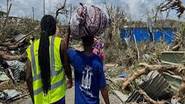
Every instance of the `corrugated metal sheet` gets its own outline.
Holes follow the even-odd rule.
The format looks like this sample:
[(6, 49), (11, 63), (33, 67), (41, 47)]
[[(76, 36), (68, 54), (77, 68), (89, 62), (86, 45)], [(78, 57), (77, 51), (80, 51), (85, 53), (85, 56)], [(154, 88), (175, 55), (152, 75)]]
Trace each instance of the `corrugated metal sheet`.
[[(169, 86), (169, 84), (165, 78), (160, 74), (156, 71), (149, 73), (146, 78), (148, 80), (146, 80), (140, 85), (139, 86), (141, 89), (145, 91), (148, 95), (149, 96), (153, 99), (156, 100), (162, 100), (160, 99), (166, 100), (171, 98), (172, 97), (172, 93), (168, 90)], [(127, 100), (127, 102), (139, 102), (144, 101), (144, 99), (142, 95), (136, 90), (137, 91), (133, 91)]]
[(133, 102), (137, 102), (137, 103), (145, 101), (144, 100), (144, 99), (143, 95), (140, 94), (138, 90), (134, 90), (130, 95), (129, 97), (126, 101), (126, 103)]
[(161, 53), (161, 57), (160, 58), (163, 63), (168, 63), (181, 64), (185, 64), (185, 51), (166, 51)]

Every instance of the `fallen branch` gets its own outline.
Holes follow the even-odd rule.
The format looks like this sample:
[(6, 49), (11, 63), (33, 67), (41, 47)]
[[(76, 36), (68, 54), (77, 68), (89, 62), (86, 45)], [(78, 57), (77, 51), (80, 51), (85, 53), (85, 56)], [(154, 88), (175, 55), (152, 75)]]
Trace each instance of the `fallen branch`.
[(173, 46), (171, 50), (174, 51), (179, 51), (179, 50), (181, 46), (182, 42), (181, 41), (178, 43), (174, 46)]
[(185, 69), (183, 66), (177, 65), (179, 66), (175, 65), (149, 65), (145, 63), (141, 63), (138, 65), (145, 68), (140, 69), (136, 71), (130, 76), (129, 76), (123, 84), (123, 87), (121, 88), (125, 89), (131, 82), (140, 77), (140, 76), (145, 74), (145, 75), (149, 73), (151, 71), (158, 71), (159, 73), (169, 70), (167, 71), (171, 71), (178, 75), (182, 76), (182, 78), (185, 74), (184, 70), (182, 69)]
[(145, 92), (141, 89), (140, 88), (139, 93), (143, 95), (145, 100), (148, 102), (152, 103), (153, 104), (166, 104), (165, 101), (156, 101), (149, 97), (146, 92)]
[(5, 41), (7, 42), (0, 43), (0, 46), (5, 46), (5, 47), (9, 45), (14, 44), (9, 41)]
[(10, 50), (15, 50), (19, 48), (22, 44), (25, 44), (23, 43), (13, 43), (8, 42), (0, 44), (0, 46), (4, 46), (0, 48), (2, 48)]
[(159, 6), (161, 7), (159, 7), (161, 12), (166, 11), (170, 9), (173, 9), (177, 11), (177, 14), (179, 18), (180, 18), (183, 13), (184, 13), (185, 9), (185, 8), (182, 1), (180, 0), (166, 0), (165, 2), (167, 3), (162, 3), (164, 4)]
[(129, 76), (123, 84), (123, 85), (122, 89), (124, 89), (133, 81), (141, 76), (141, 75), (149, 73), (148, 71), (150, 70), (147, 71), (146, 68), (142, 68), (142, 69), (136, 71), (130, 76)]
[(182, 34), (178, 32), (175, 34), (175, 39), (172, 46), (171, 50), (176, 51), (178, 51), (180, 49), (183, 44), (183, 41)]
[(159, 73), (169, 70), (167, 71), (171, 71), (175, 73), (175, 74), (180, 76), (183, 77), (185, 73), (185, 69), (184, 71), (185, 67), (182, 65), (149, 65), (145, 63), (141, 63), (138, 65), (143, 66), (149, 70), (149, 73), (151, 71), (155, 71), (156, 69)]
[(4, 71), (8, 77), (12, 80), (12, 81), (15, 86), (16, 82), (14, 76), (11, 70), (11, 69), (8, 68), (4, 70)]
[(13, 60), (17, 60), (21, 59), (22, 55), (13, 55), (5, 51), (0, 51), (0, 58), (4, 60), (9, 60), (9, 61)]
[(57, 9), (55, 18), (57, 19), (57, 18), (60, 13), (63, 14), (65, 12), (60, 12), (65, 8), (66, 2), (68, 0), (65, 0), (63, 4), (60, 8)]
[(183, 101), (181, 100), (185, 99), (185, 95), (184, 97), (185, 93), (185, 78), (184, 78), (182, 83), (181, 84), (181, 85), (178, 91), (175, 96), (172, 97), (176, 99), (179, 101)]

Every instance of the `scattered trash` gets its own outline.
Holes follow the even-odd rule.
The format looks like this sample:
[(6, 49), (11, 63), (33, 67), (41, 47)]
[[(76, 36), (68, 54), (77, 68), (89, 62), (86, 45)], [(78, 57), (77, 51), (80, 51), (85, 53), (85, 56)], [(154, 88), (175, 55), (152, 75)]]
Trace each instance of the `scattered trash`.
[(128, 98), (128, 96), (123, 94), (122, 92), (115, 90), (113, 90), (113, 94), (115, 94), (119, 99), (123, 104)]
[(183, 79), (181, 79), (183, 78), (179, 76), (174, 74), (175, 73), (169, 73), (165, 72), (161, 75), (163, 75), (166, 80), (167, 80), (170, 85), (171, 90), (174, 92), (178, 91), (178, 90), (180, 87)]
[(23, 75), (24, 73), (24, 68), (25, 64), (16, 60), (14, 61), (7, 61), (7, 62), (10, 67), (9, 67), (11, 70), (15, 79), (15, 81), (19, 82), (19, 81), (24, 78), (21, 78), (25, 76)]
[(118, 77), (123, 78), (129, 77), (127, 76), (129, 75), (125, 72), (123, 72), (119, 75), (118, 76)]
[(21, 94), (22, 93), (17, 91), (13, 89), (11, 90), (5, 90), (2, 92), (0, 92), (0, 100), (6, 101), (10, 100), (14, 100), (13, 99), (20, 96)]
[(10, 80), (10, 79), (5, 73), (0, 71), (0, 82), (2, 82)]
[(10, 80), (6, 81), (0, 82), (0, 91), (3, 91), (7, 89), (14, 89), (14, 85), (12, 81)]
[(19, 92), (15, 90), (4, 90), (4, 94), (5, 93), (8, 95), (7, 100), (12, 99), (16, 97), (21, 95), (21, 92)]
[(3, 100), (7, 100), (5, 99), (9, 96), (4, 92), (0, 92), (0, 99)]
[(173, 99), (173, 97), (171, 100), (171, 104), (182, 104), (180, 103), (179, 103), (177, 99)]
[(27, 36), (23, 34), (18, 34), (20, 35), (16, 35), (14, 39), (16, 40), (14, 41), (20, 41), (21, 43), (26, 39), (23, 37)]
[(140, 94), (138, 90), (134, 90), (129, 96), (127, 100), (126, 99), (126, 103), (132, 102), (136, 102), (139, 103), (140, 102), (144, 102), (145, 100), (144, 101), (144, 96)]
[[(109, 94), (109, 96), (110, 104), (125, 104), (114, 94)], [(102, 103), (101, 102), (101, 104), (102, 104)], [(103, 102), (103, 104), (104, 104), (104, 103)]]

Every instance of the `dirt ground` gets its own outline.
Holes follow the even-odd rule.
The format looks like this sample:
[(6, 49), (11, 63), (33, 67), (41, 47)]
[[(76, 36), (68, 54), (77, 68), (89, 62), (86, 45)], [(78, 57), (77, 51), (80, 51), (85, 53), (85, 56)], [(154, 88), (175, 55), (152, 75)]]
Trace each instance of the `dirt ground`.
[[(74, 104), (74, 87), (72, 88), (67, 90), (66, 97), (66, 104)], [(9, 104), (32, 104), (31, 98), (28, 96), (26, 97), (11, 103)], [(1, 104), (1, 103), (0, 102), (0, 104)]]
[(66, 97), (66, 104), (74, 104), (74, 95), (75, 95), (74, 91), (74, 87), (72, 88), (67, 90)]
[[(66, 97), (66, 104), (74, 104), (74, 95), (75, 95), (74, 91), (74, 87), (72, 88), (67, 90)], [(31, 98), (28, 96), (24, 98), (11, 103), (9, 104), (32, 104)], [(102, 102), (99, 104), (104, 104), (102, 97), (101, 98), (100, 102)], [(1, 104), (1, 103), (0, 102), (0, 104)]]
[[(74, 95), (75, 95), (74, 91), (74, 87), (72, 88), (67, 90), (66, 97), (66, 104), (74, 104)], [(21, 99), (14, 102), (8, 104), (32, 104), (31, 98), (28, 96), (26, 97)], [(102, 96), (100, 96), (101, 100), (100, 98), (100, 104), (104, 104), (104, 100), (103, 102)], [(0, 102), (0, 104), (1, 104), (1, 103)], [(112, 102), (112, 104), (113, 104), (113, 103)]]

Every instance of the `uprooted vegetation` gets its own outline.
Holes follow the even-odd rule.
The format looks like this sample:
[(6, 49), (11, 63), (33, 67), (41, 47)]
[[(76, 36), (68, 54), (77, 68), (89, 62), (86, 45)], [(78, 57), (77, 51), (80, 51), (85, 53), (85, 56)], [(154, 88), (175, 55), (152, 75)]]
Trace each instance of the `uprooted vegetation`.
[[(105, 49), (106, 57), (105, 63), (113, 63), (114, 67), (107, 68), (108, 78), (109, 81), (110, 79), (110, 86), (111, 92), (112, 90), (114, 95), (116, 89), (117, 90), (127, 95), (129, 92), (131, 96), (127, 99), (128, 102), (132, 101), (135, 102), (140, 102), (140, 100), (133, 100), (132, 98), (131, 95), (134, 96), (135, 95), (141, 94), (139, 98), (143, 96), (144, 100), (142, 103), (147, 102), (147, 104), (161, 104), (170, 103), (169, 98), (173, 99), (177, 102), (181, 102), (183, 104), (184, 102), (184, 92), (185, 88), (184, 83), (184, 65), (182, 64), (178, 64), (174, 66), (173, 63), (167, 63), (170, 65), (163, 65), (163, 63), (161, 59), (162, 52), (167, 51), (184, 51), (185, 47), (184, 46), (184, 41), (182, 41), (180, 37), (183, 37), (184, 32), (183, 31), (179, 31), (176, 35), (175, 39), (173, 43), (174, 44), (167, 44), (163, 41), (157, 42), (148, 42), (138, 43), (136, 48), (136, 44), (134, 42), (130, 42), (129, 46), (125, 47), (123, 43), (118, 43)], [(151, 96), (151, 92), (147, 92), (147, 88), (146, 90), (141, 88), (140, 85), (142, 80), (148, 76), (148, 72), (149, 73), (154, 71), (158, 71), (160, 76), (161, 75), (167, 79), (163, 80), (168, 80), (168, 83), (176, 83), (179, 81), (173, 81), (171, 80), (172, 76), (179, 77), (181, 81), (180, 84), (176, 84), (174, 85), (178, 88), (174, 89), (176, 90), (170, 91), (170, 97), (167, 99), (162, 99), (160, 100), (156, 98), (155, 97), (155, 101)], [(151, 86), (156, 86), (156, 88), (160, 87), (160, 83), (154, 81), (150, 83), (159, 83), (158, 85), (153, 85), (151, 84)], [(126, 76), (122, 77), (119, 76), (123, 74), (122, 73), (126, 74)], [(137, 94), (132, 91), (138, 90)], [(166, 94), (162, 97), (167, 96)], [(166, 77), (166, 73), (167, 75), (169, 77)], [(156, 80), (157, 77), (153, 79)], [(169, 88), (169, 90), (172, 90), (172, 89)], [(171, 84), (170, 87), (172, 87)], [(123, 95), (122, 98), (124, 97)]]
[[(162, 27), (169, 27), (177, 29), (175, 34), (174, 32), (174, 38), (172, 44), (167, 44), (164, 40), (156, 41), (157, 42), (151, 41), (146, 41), (138, 43), (133, 40), (129, 40), (129, 43), (123, 41), (120, 37), (120, 32), (119, 28), (124, 28), (122, 27), (116, 28), (118, 30), (114, 30), (116, 26), (121, 25), (121, 26), (136, 27), (147, 27), (147, 22), (133, 22), (131, 23), (125, 20), (125, 22), (117, 21), (113, 21), (112, 27), (109, 28), (115, 31), (108, 30), (107, 37), (109, 34), (113, 34), (112, 37), (105, 38), (106, 43), (105, 48), (106, 58), (105, 58), (107, 78), (109, 85), (111, 94), (115, 95), (121, 103), (128, 103), (133, 102), (143, 104), (143, 103), (150, 104), (164, 104), (168, 103), (170, 104), (174, 104), (178, 103), (183, 104), (185, 103), (185, 99), (184, 68), (184, 61), (181, 63), (166, 62), (164, 63), (162, 55), (171, 54), (167, 57), (172, 57), (176, 60), (174, 56), (178, 56), (177, 54), (181, 55), (182, 60), (185, 60), (183, 57), (185, 57), (184, 51), (185, 49), (184, 39), (185, 35), (184, 22), (174, 21), (166, 19), (167, 20), (154, 20), (155, 22), (153, 26), (158, 28), (162, 31)], [(170, 8), (177, 10), (179, 18), (182, 14), (185, 8), (179, 2), (175, 4), (176, 3), (170, 3), (170, 0), (168, 2), (160, 5), (161, 12), (163, 12)], [(116, 17), (122, 16), (122, 18), (126, 18), (118, 12), (113, 13), (118, 13)], [(166, 86), (164, 88), (163, 84)]]
[[(174, 40), (172, 44), (167, 44), (162, 40), (154, 42), (155, 41), (147, 41), (138, 43), (133, 40), (129, 40), (129, 43), (123, 41), (120, 37), (120, 29), (125, 26), (134, 27), (147, 27), (147, 22), (138, 21), (135, 22), (131, 21), (127, 21), (126, 16), (124, 12), (121, 8), (108, 7), (108, 13), (112, 21), (112, 24), (107, 31), (104, 36), (105, 46), (104, 50), (106, 55), (105, 62), (106, 70), (106, 77), (109, 83), (110, 93), (117, 95), (121, 103), (128, 102), (133, 102), (151, 104), (162, 104), (176, 102), (180, 102), (184, 104), (185, 96), (184, 98), (185, 93), (184, 74), (185, 66), (181, 63), (168, 63), (167, 65), (162, 62), (161, 56), (162, 52), (167, 51), (185, 51), (185, 23), (183, 22), (167, 20), (155, 20), (155, 26), (162, 30), (162, 27), (169, 26), (173, 28), (177, 28), (177, 31), (174, 36)], [(4, 21), (2, 18), (0, 21), (1, 30), (0, 31), (0, 58), (6, 60), (13, 60), (26, 61), (22, 60), (25, 56), (21, 54), (23, 54), (33, 38), (39, 37), (39, 21), (33, 21), (32, 19), (24, 18), (19, 18), (15, 19), (8, 19), (6, 26), (3, 26)], [(161, 11), (164, 11), (174, 6), (180, 13), (179, 17), (183, 11), (183, 6), (182, 10), (172, 3), (168, 3), (163, 6)], [(7, 84), (11, 88), (15, 87), (10, 80), (9, 82), (3, 85), (0, 81), (0, 86), (5, 85), (4, 89), (0, 89), (0, 91), (6, 89)], [(156, 93), (161, 94), (162, 99), (161, 99), (153, 93), (154, 89), (151, 88), (154, 87), (159, 91)], [(78, 41), (72, 41), (72, 44), (76, 44), (77, 48), (81, 48)], [(124, 96), (119, 96), (118, 91), (127, 96), (125, 100)], [(63, 26), (59, 26), (61, 30), (68, 30)], [(163, 81), (168, 87), (161, 86)], [(22, 37), (17, 39), (14, 38), (19, 35)], [(142, 87), (146, 84), (149, 89)], [(139, 98), (138, 99), (134, 99), (133, 95)], [(12, 75), (10, 75), (11, 79), (14, 79)], [(166, 95), (162, 95), (164, 90)], [(153, 72), (154, 76), (149, 73)], [(26, 86), (24, 83), (24, 87)], [(15, 89), (19, 89), (19, 87)], [(115, 104), (115, 102), (112, 103)]]

